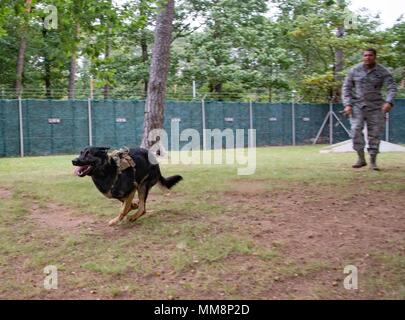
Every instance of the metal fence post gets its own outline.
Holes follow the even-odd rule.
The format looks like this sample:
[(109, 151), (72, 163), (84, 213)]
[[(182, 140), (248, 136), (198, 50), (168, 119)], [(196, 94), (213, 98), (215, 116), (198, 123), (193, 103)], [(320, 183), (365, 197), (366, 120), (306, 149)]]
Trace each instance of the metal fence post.
[(24, 157), (24, 143), (23, 124), (23, 119), (22, 104), (22, 100), (20, 95), (18, 98), (19, 120), (19, 124), (20, 138), (20, 156), (23, 157)]
[(296, 92), (294, 89), (292, 92), (292, 145), (295, 146), (296, 146), (296, 130), (295, 113), (295, 96)]
[(205, 96), (204, 96), (201, 101), (202, 119), (202, 127), (203, 133), (202, 131), (203, 141), (203, 150), (206, 150), (206, 128), (205, 111)]
[(253, 129), (253, 105), (252, 98), (250, 98), (249, 101), (249, 111), (250, 129), (252, 131), (248, 132), (249, 142), (249, 147), (253, 146), (253, 134), (251, 134)]
[(196, 82), (194, 78), (193, 78), (192, 82), (193, 92), (193, 99), (195, 99), (197, 95), (196, 92)]
[(93, 145), (93, 141), (92, 124), (92, 111), (91, 98), (88, 98), (88, 123), (89, 141), (89, 145), (91, 146)]
[(330, 145), (333, 145), (333, 104), (332, 100), (330, 100), (329, 109), (330, 109), (329, 116), (329, 137)]

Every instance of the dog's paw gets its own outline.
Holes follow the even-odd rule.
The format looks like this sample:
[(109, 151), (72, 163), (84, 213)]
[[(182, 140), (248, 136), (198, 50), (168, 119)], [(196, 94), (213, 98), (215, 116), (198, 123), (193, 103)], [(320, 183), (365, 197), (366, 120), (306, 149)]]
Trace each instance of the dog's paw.
[(115, 219), (110, 220), (108, 224), (110, 225), (108, 226), (114, 226), (115, 225), (119, 222), (119, 218), (113, 218)]
[(145, 215), (146, 211), (142, 211), (144, 212), (138, 212), (135, 214), (129, 217), (128, 220), (131, 222), (133, 222), (137, 220), (144, 215)]

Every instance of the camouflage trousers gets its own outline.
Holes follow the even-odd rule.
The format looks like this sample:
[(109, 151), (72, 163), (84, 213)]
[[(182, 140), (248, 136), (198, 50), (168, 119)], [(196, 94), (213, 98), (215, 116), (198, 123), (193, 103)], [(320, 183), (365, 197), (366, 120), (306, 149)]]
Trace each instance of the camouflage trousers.
[(367, 125), (368, 141), (368, 150), (369, 154), (374, 155), (379, 153), (379, 149), (381, 140), (381, 136), (383, 132), (385, 123), (385, 115), (381, 109), (370, 110), (367, 107), (363, 108), (353, 107), (353, 114), (351, 120), (351, 124), (353, 144), (353, 149), (356, 151), (360, 151), (365, 149), (366, 143), (363, 131), (366, 122)]

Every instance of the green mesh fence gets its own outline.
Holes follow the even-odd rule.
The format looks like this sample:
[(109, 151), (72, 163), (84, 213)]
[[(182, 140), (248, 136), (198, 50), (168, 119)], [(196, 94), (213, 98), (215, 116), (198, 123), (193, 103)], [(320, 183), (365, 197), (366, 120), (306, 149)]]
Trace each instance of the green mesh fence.
[(19, 124), (19, 114), (18, 105), (17, 101), (13, 100), (0, 100), (0, 156), (11, 156), (18, 155), (20, 151)]
[(390, 114), (390, 123), (389, 127), (390, 137), (390, 141), (396, 143), (400, 143), (405, 144), (405, 99), (399, 99), (401, 100), (396, 100), (395, 107), (393, 110)]
[[(84, 147), (90, 144), (89, 123), (91, 122), (92, 144), (116, 148), (124, 146), (132, 147), (140, 145), (143, 132), (144, 108), (144, 101), (116, 100), (107, 100), (91, 101), (91, 121), (89, 119), (88, 101), (38, 100), (22, 100), (21, 105), (24, 148), (24, 155), (74, 154)], [(245, 103), (206, 101), (204, 107), (206, 129), (233, 130), (244, 129), (245, 147), (248, 143), (248, 130), (252, 124), (256, 132), (256, 146), (291, 145), (293, 140), (292, 119), (292, 104), (251, 103)], [(172, 133), (174, 141), (178, 140), (177, 135), (187, 129), (196, 129), (200, 136), (200, 145), (202, 145), (203, 119), (202, 101), (188, 102), (167, 101), (166, 105), (164, 126), (168, 136), (170, 149), (171, 147)], [(19, 156), (21, 151), (20, 134), (19, 104), (18, 100), (0, 100), (0, 156)], [(329, 111), (328, 104), (295, 104), (295, 131), (296, 143), (299, 145), (312, 143)], [(390, 141), (396, 143), (405, 143), (405, 100), (397, 100), (390, 116)], [(333, 142), (335, 143), (349, 139), (348, 134), (338, 122), (334, 119)], [(341, 105), (334, 105), (333, 109), (346, 128), (350, 129), (349, 121), (340, 115)], [(318, 142), (329, 143), (329, 122), (327, 122)], [(178, 147), (182, 148), (189, 141), (186, 134)]]

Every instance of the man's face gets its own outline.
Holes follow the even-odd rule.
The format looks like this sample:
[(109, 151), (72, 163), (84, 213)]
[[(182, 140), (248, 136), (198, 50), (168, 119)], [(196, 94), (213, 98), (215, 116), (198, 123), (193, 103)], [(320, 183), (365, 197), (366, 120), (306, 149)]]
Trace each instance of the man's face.
[(375, 65), (376, 61), (376, 56), (373, 52), (369, 51), (365, 51), (363, 54), (363, 61), (366, 66), (371, 66)]

